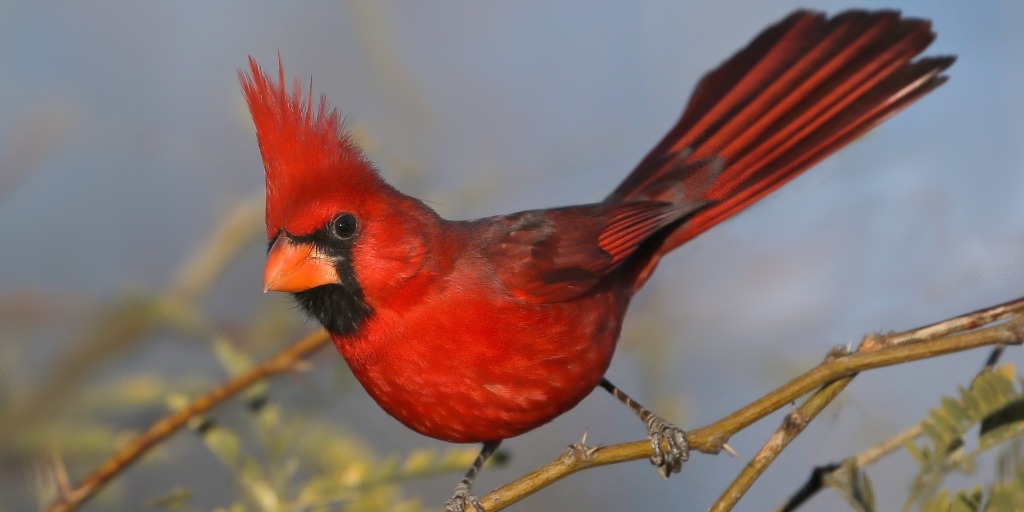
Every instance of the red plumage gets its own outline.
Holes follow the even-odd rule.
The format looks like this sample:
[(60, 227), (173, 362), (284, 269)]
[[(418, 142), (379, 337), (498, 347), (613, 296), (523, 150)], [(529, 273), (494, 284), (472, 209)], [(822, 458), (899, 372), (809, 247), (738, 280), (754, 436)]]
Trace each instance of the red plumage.
[(286, 226), (296, 232), (309, 232), (322, 227), (321, 219), (332, 213), (317, 208), (331, 208), (380, 193), (382, 188), (390, 188), (380, 178), (360, 149), (345, 133), (340, 112), (330, 107), (324, 94), (314, 105), (312, 90), (304, 95), (301, 83), (297, 78), (293, 83), (291, 93), (287, 90), (283, 66), (280, 62), (277, 83), (260, 70), (258, 64), (250, 57), (251, 76), (239, 71), (239, 77), (259, 138), (259, 146), (266, 171), (267, 209), (266, 214), (268, 239)]
[(251, 109), (266, 170), (268, 240), (273, 242), (265, 277), (266, 288), (294, 291), (300, 304), (327, 326), (337, 347), (371, 396), (392, 416), (422, 434), (449, 441), (492, 443), (531, 430), (573, 407), (600, 383), (610, 362), (628, 303), (665, 253), (750, 205), (946, 80), (940, 73), (954, 61), (950, 56), (911, 61), (935, 38), (928, 21), (903, 18), (896, 12), (851, 11), (832, 18), (800, 10), (769, 29), (700, 82), (679, 122), (605, 201), (587, 205), (531, 211), (470, 221), (440, 219), (428, 206), (388, 185), (342, 130), (340, 115), (321, 98), (316, 106), (297, 81), (289, 93), (281, 69), (275, 83), (250, 58), (250, 74), (241, 75), (244, 93)]

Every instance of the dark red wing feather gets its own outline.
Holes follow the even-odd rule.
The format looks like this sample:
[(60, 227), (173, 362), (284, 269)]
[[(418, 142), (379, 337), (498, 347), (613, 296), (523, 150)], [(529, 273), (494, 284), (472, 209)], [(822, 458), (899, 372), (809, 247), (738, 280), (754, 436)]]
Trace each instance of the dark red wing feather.
[(569, 300), (586, 292), (636, 250), (640, 244), (654, 233), (699, 209), (701, 205), (648, 201), (613, 204), (604, 203), (546, 210), (535, 210), (484, 220), (497, 231), (488, 248), (489, 256), (501, 282), (514, 297), (533, 302), (553, 302)]

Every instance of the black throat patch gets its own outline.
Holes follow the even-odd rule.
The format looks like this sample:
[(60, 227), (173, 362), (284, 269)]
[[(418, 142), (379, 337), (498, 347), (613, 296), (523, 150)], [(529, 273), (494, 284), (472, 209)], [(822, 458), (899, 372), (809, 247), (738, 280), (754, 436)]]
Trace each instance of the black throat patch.
[(340, 282), (321, 286), (292, 294), (300, 307), (320, 322), (330, 334), (345, 335), (355, 334), (373, 313), (373, 309), (366, 301), (352, 264), (352, 241), (343, 241), (335, 239), (325, 232), (319, 232), (306, 236), (294, 236), (283, 233), (279, 236), (287, 236), (293, 241), (299, 243), (311, 243), (331, 257)]

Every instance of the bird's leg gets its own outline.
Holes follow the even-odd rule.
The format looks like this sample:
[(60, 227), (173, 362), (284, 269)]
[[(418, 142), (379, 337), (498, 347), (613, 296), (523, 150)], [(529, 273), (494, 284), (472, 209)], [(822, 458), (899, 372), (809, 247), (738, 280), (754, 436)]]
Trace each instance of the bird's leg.
[[(646, 425), (653, 452), (650, 459), (663, 477), (667, 478), (672, 474), (680, 471), (683, 463), (689, 459), (689, 444), (687, 440), (685, 431), (673, 425), (644, 407), (613, 384), (606, 378), (602, 378), (600, 386), (606, 390), (636, 413)], [(667, 452), (661, 447), (664, 441), (669, 447)]]
[(495, 441), (485, 442), (474, 462), (463, 479), (455, 488), (454, 495), (445, 503), (445, 512), (465, 512), (467, 509), (467, 503), (480, 512), (484, 512), (484, 507), (478, 498), (471, 493), (471, 487), (473, 482), (487, 460), (497, 449), (501, 443), (501, 440)]

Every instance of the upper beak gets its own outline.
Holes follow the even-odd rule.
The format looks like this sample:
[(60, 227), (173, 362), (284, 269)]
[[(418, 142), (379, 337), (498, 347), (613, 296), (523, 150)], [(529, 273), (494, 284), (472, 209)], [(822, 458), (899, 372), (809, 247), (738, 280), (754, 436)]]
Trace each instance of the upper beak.
[(312, 244), (304, 243), (295, 243), (283, 235), (278, 237), (269, 251), (264, 274), (264, 291), (301, 292), (318, 286), (339, 282), (337, 272), (331, 260)]

